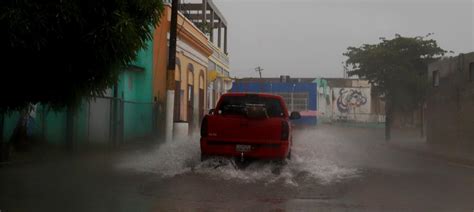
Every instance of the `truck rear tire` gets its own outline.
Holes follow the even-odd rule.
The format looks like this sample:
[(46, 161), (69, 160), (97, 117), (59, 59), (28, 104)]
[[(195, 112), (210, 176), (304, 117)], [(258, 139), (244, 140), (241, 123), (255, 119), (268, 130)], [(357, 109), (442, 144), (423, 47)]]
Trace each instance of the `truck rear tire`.
[(202, 162), (208, 159), (209, 157), (207, 155), (203, 154), (202, 153), (200, 158), (201, 162)]

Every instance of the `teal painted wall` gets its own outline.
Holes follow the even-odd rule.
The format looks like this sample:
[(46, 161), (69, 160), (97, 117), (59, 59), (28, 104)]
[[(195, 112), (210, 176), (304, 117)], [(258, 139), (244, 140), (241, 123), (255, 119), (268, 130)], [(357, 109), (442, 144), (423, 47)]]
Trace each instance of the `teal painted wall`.
[(51, 111), (47, 112), (45, 122), (46, 123), (45, 130), (45, 137), (47, 142), (53, 144), (60, 144), (65, 143), (66, 133), (66, 113), (64, 109), (63, 110), (57, 111)]
[[(43, 134), (44, 132), (44, 137), (48, 143), (56, 144), (60, 144), (64, 142), (66, 133), (66, 115), (65, 111), (58, 111), (56, 112), (52, 111), (46, 112), (46, 115), (44, 115), (43, 106), (39, 105), (37, 108), (36, 116), (34, 120), (33, 136), (39, 138), (43, 138)], [(4, 137), (5, 141), (9, 141), (11, 136), (20, 116), (18, 112), (13, 112), (5, 116), (4, 129)], [(45, 118), (45, 126), (43, 126), (43, 120)]]
[(119, 97), (124, 100), (124, 112), (123, 116), (124, 120), (124, 140), (150, 135), (152, 132), (153, 97), (152, 92), (153, 70), (152, 71), (153, 54), (152, 47), (153, 41), (147, 41), (147, 48), (140, 51), (138, 54), (137, 58), (132, 64), (145, 69), (141, 72), (124, 71), (120, 77), (118, 88), (119, 88)]
[(20, 116), (19, 112), (11, 112), (13, 113), (5, 114), (4, 119), (4, 127), (3, 138), (5, 142), (8, 142), (15, 128), (17, 123)]
[[(152, 49), (153, 40), (147, 41), (147, 48), (139, 51), (137, 58), (132, 64), (144, 69), (139, 72), (125, 71), (119, 76), (118, 91), (119, 98), (124, 100), (123, 120), (124, 130), (124, 140), (151, 135), (153, 128), (153, 71), (153, 53)], [(36, 112), (35, 125), (33, 132), (34, 137), (43, 138), (49, 143), (54, 144), (64, 144), (66, 140), (66, 129), (67, 115), (65, 109), (59, 111), (45, 110), (43, 105), (38, 105)], [(74, 117), (74, 138), (77, 143), (88, 141), (89, 129), (89, 105), (85, 100), (76, 110)], [(4, 127), (4, 140), (8, 141), (14, 129), (19, 118), (19, 112), (13, 112), (5, 116)]]
[[(326, 103), (330, 101), (330, 89), (327, 80), (321, 78), (317, 78), (312, 82), (317, 84), (318, 86), (318, 107), (318, 113), (319, 111), (318, 120), (318, 124), (328, 122), (330, 121), (330, 117), (328, 113), (330, 109), (330, 105), (326, 105), (328, 104)], [(323, 94), (324, 95), (319, 94), (322, 90)], [(324, 115), (321, 113), (325, 113)]]
[(329, 88), (327, 80), (319, 78), (318, 78), (314, 80), (313, 83), (317, 83), (318, 86), (318, 90), (322, 90), (324, 94), (325, 95), (329, 95)]
[[(41, 139), (45, 139), (46, 142), (52, 144), (64, 144), (66, 140), (66, 134), (67, 114), (66, 109), (55, 111), (49, 110), (42, 105), (38, 105), (36, 111), (36, 115), (33, 133), (33, 137), (34, 136)], [(75, 142), (79, 143), (87, 141), (87, 132), (88, 128), (87, 124), (88, 118), (87, 103), (84, 101), (81, 105), (77, 107), (74, 116), (74, 136)]]
[[(33, 132), (34, 136), (35, 136), (38, 138), (43, 138), (43, 119), (45, 115), (45, 107), (41, 105), (38, 105), (36, 109), (36, 117), (34, 122), (35, 126)], [(46, 121), (44, 124), (47, 125)]]
[(89, 113), (88, 109), (88, 105), (87, 101), (83, 101), (81, 105), (78, 107), (76, 109), (74, 120), (74, 138), (76, 143), (87, 142), (88, 140), (88, 120), (89, 122), (88, 113)]

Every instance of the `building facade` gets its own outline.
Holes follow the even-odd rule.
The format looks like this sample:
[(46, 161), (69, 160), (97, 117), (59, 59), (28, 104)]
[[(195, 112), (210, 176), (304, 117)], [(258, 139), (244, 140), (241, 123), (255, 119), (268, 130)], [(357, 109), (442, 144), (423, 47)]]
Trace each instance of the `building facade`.
[(229, 73), (230, 71), (229, 60), (228, 55), (224, 53), (216, 46), (212, 44), (213, 53), (209, 59), (208, 69), (207, 71), (208, 77), (207, 108), (214, 108), (220, 96), (225, 93), (229, 91), (232, 87), (233, 80), (231, 78)]
[[(178, 16), (176, 64), (175, 73), (175, 80), (173, 118), (174, 122), (180, 125), (187, 125), (188, 133), (196, 132), (200, 124), (200, 120), (207, 112), (210, 106), (209, 102), (217, 97), (221, 92), (215, 88), (220, 85), (217, 78), (221, 78), (222, 74), (214, 79), (212, 73), (216, 72), (224, 73), (228, 76), (230, 71), (227, 52), (227, 23), (215, 5), (210, 1), (205, 0), (200, 3), (189, 3), (180, 5)], [(166, 85), (169, 33), (171, 17), (171, 6), (166, 3), (164, 14), (154, 33), (153, 78), (153, 94), (155, 99), (160, 102), (166, 102)], [(224, 37), (224, 46), (221, 45), (222, 41), (221, 37)], [(214, 38), (217, 30), (218, 39)], [(220, 33), (223, 28), (225, 33)], [(205, 16), (210, 13), (210, 17)], [(215, 24), (213, 27), (211, 23)]]
[(180, 6), (181, 13), (203, 32), (208, 39), (209, 45), (212, 49), (212, 53), (209, 58), (209, 62), (207, 66), (207, 73), (206, 104), (205, 106), (207, 109), (215, 107), (217, 101), (221, 95), (229, 90), (232, 86), (232, 80), (230, 77), (230, 70), (227, 41), (228, 33), (227, 21), (212, 0), (203, 0), (194, 2), (184, 3)]
[(427, 141), (434, 143), (442, 143), (451, 145), (464, 144), (474, 148), (474, 56), (474, 52), (466, 54), (461, 54), (456, 57), (444, 58), (429, 65), (428, 70), (428, 76), (431, 84), (424, 109), (424, 119), (426, 130)]
[(236, 79), (232, 86), (231, 92), (267, 93), (279, 95), (283, 97), (289, 111), (297, 111), (301, 113), (301, 119), (292, 121), (298, 125), (305, 125), (313, 126), (317, 124), (317, 84), (313, 82), (314, 78), (307, 78), (291, 79), (287, 76), (283, 76), (280, 78), (250, 78)]

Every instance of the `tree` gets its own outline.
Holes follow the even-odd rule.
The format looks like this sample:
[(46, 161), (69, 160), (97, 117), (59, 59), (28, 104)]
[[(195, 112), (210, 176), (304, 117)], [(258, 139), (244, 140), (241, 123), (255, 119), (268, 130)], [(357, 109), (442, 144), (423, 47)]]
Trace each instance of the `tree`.
[[(2, 55), (2, 73), (0, 85), (0, 118), (8, 111), (26, 111), (31, 104), (41, 103), (55, 109), (59, 109), (68, 106), (68, 118), (72, 110), (81, 100), (103, 95), (104, 91), (115, 83), (121, 70), (136, 58), (138, 50), (144, 48), (147, 40), (152, 39), (154, 27), (160, 20), (163, 10), (163, 2), (159, 0), (53, 0), (47, 1), (25, 0), (3, 0), (0, 4), (0, 55)], [(0, 130), (0, 153), (4, 152), (3, 143), (3, 134)], [(17, 126), (16, 132), (24, 135), (26, 126)]]
[(349, 57), (346, 61), (346, 65), (349, 69), (348, 74), (352, 76), (356, 75), (367, 80), (372, 84), (375, 94), (382, 96), (385, 100), (386, 104), (385, 108), (386, 112), (385, 133), (386, 140), (390, 140), (393, 115), (395, 111), (412, 111), (419, 106), (423, 102), (428, 84), (427, 79), (427, 65), (446, 53), (446, 51), (440, 48), (435, 40), (429, 38), (430, 34), (424, 36), (410, 37), (406, 37), (396, 34), (394, 39), (389, 40), (384, 38), (380, 38), (381, 42), (377, 44), (365, 44), (359, 47), (349, 47), (343, 55)]
[(145, 47), (147, 40), (152, 39), (153, 28), (159, 21), (163, 11), (163, 3), (159, 0), (56, 0), (46, 1), (24, 0), (5, 0), (0, 3), (0, 27), (3, 31), (0, 35), (0, 53), (2, 57), (2, 74), (0, 86), (1, 97), (0, 106), (0, 112), (20, 110), (26, 107), (31, 103), (43, 103), (55, 108), (61, 108), (68, 105), (75, 105), (85, 97), (99, 96), (116, 82), (121, 69), (135, 59), (137, 51)]

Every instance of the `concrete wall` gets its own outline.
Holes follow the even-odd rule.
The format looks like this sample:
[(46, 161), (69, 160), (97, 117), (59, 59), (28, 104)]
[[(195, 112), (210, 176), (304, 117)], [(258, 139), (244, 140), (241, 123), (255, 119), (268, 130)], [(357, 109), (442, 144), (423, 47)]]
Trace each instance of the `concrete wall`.
[(433, 82), (433, 73), (438, 70), (440, 78), (439, 86), (430, 88), (425, 108), (425, 118), (427, 141), (435, 143), (445, 143), (450, 144), (467, 143), (473, 146), (474, 140), (474, 80), (470, 80), (469, 72), (470, 66), (474, 68), (474, 52), (451, 58), (445, 58), (429, 65), (428, 72), (430, 82)]
[(89, 131), (87, 139), (88, 142), (105, 144), (109, 143), (110, 129), (111, 99), (97, 98), (90, 102), (89, 109), (89, 116), (88, 129)]

